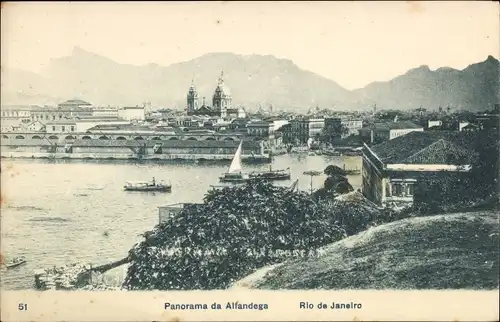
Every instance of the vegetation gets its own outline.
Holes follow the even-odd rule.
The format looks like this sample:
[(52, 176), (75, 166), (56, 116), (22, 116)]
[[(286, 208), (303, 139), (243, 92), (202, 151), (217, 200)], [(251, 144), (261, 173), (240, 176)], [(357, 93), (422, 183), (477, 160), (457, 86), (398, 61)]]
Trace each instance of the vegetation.
[(293, 251), (308, 257), (316, 248), (341, 239), (346, 236), (345, 230), (337, 224), (331, 210), (323, 204), (315, 202), (309, 194), (275, 186), (270, 183), (262, 181), (254, 181), (243, 186), (209, 191), (205, 197), (204, 203), (184, 210), (169, 221), (144, 234), (144, 240), (135, 246), (130, 252), (131, 261), (123, 287), (130, 289), (219, 289), (228, 287), (234, 282), (258, 268), (290, 258)]
[(494, 212), (479, 212), (412, 218), (377, 227), (322, 248), (319, 257), (293, 260), (287, 262), (273, 269), (255, 283), (255, 288), (268, 289), (497, 289), (499, 284), (498, 272), (499, 268), (498, 246), (499, 240), (498, 214)]
[(318, 135), (318, 140), (323, 143), (327, 143), (332, 144), (336, 141), (338, 141), (348, 135), (349, 131), (349, 129), (343, 124), (338, 123), (336, 126), (332, 127), (326, 127), (322, 130), (321, 134)]
[[(389, 211), (377, 209), (363, 199), (339, 201), (332, 198), (317, 198), (316, 195), (276, 186), (264, 181), (252, 181), (242, 186), (209, 191), (205, 196), (203, 204), (185, 208), (170, 220), (157, 226), (151, 231), (144, 234), (144, 240), (137, 244), (130, 252), (128, 257), (130, 263), (123, 287), (131, 290), (146, 289), (176, 289), (180, 290), (199, 289), (223, 289), (259, 268), (292, 258), (314, 256), (318, 248), (334, 242), (373, 226), (400, 218), (398, 214)], [(337, 185), (332, 185), (333, 179), (326, 179), (326, 187), (335, 193), (339, 187), (345, 185), (341, 178)], [(332, 166), (324, 170), (333, 178), (343, 170), (337, 167)]]
[(346, 172), (341, 168), (334, 165), (330, 165), (325, 168), (324, 173), (328, 176), (324, 183), (323, 188), (318, 189), (313, 193), (313, 197), (317, 200), (332, 199), (339, 195), (354, 191), (353, 187), (348, 181)]

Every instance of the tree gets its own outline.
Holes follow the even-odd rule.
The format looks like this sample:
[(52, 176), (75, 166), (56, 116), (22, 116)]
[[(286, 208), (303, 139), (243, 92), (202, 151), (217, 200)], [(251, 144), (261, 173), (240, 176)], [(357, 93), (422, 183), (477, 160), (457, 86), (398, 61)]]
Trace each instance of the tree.
[(317, 190), (313, 194), (314, 198), (318, 200), (332, 199), (339, 195), (347, 193), (354, 191), (346, 176), (346, 172), (341, 168), (337, 166), (333, 165), (329, 165), (324, 169), (324, 173), (328, 176), (324, 183), (323, 187)]
[(346, 174), (345, 170), (335, 165), (328, 165), (324, 170), (324, 174), (325, 174), (328, 176), (335, 176), (339, 175), (342, 176), (346, 176)]
[(320, 137), (322, 142), (327, 143), (333, 144), (336, 140), (341, 139), (345, 137), (349, 134), (349, 130), (346, 125), (341, 123), (342, 122), (338, 122), (333, 124), (333, 126), (323, 128), (322, 132)]
[(225, 289), (237, 280), (264, 266), (282, 261), (293, 256), (293, 252), (300, 252), (306, 256), (313, 254), (316, 248), (346, 237), (345, 231), (336, 223), (331, 208), (325, 203), (317, 203), (308, 193), (291, 191), (287, 188), (277, 187), (266, 181), (252, 181), (242, 186), (209, 191), (205, 196), (203, 204), (185, 208), (170, 221), (160, 224), (144, 235), (144, 239), (131, 250), (129, 256), (131, 261), (123, 287), (130, 289)]

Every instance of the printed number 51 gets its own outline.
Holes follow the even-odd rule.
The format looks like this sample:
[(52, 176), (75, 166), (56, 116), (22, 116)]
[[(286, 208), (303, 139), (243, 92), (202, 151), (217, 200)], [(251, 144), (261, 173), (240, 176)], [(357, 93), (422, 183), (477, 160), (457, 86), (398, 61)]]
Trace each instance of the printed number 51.
[(23, 303), (19, 303), (18, 308), (18, 310), (22, 311), (26, 311), (28, 308), (27, 309), (27, 304)]

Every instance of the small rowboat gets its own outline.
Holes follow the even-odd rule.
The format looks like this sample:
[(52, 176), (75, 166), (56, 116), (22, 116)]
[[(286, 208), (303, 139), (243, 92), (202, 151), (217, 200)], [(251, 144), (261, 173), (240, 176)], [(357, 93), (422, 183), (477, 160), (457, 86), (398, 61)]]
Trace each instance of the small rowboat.
[(10, 262), (5, 263), (5, 267), (8, 269), (17, 267), (26, 263), (28, 261), (25, 259), (26, 258), (22, 256), (20, 257), (13, 258)]

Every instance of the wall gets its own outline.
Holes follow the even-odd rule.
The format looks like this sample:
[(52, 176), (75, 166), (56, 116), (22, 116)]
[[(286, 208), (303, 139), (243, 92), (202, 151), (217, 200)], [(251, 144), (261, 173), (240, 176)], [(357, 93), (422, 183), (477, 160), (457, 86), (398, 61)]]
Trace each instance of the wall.
[(342, 120), (341, 123), (343, 125), (348, 129), (348, 133), (344, 137), (352, 135), (357, 135), (359, 134), (359, 130), (361, 129), (363, 125), (363, 121), (361, 120)]
[(424, 131), (423, 128), (413, 128), (411, 129), (391, 129), (389, 132), (389, 140), (402, 136), (415, 131), (422, 132)]
[(119, 117), (129, 121), (134, 120), (144, 120), (145, 118), (145, 112), (144, 108), (138, 108), (124, 108), (120, 109), (118, 113)]
[(92, 116), (107, 117), (118, 117), (118, 109), (96, 109), (92, 111)]
[(309, 130), (309, 138), (316, 138), (314, 137), (318, 134), (321, 134), (325, 125), (325, 120), (323, 119), (310, 119), (308, 128)]
[(385, 184), (382, 172), (378, 170), (368, 156), (363, 155), (362, 170), (362, 192), (364, 196), (373, 202), (379, 205), (382, 205), (385, 197), (384, 188), (384, 184)]
[(48, 122), (46, 124), (46, 132), (49, 133), (72, 133), (76, 132), (76, 123), (74, 122), (69, 122), (65, 123), (61, 122), (56, 123)]
[(101, 121), (85, 120), (81, 120), (77, 122), (76, 123), (76, 132), (81, 133), (83, 133), (92, 128), (98, 125), (127, 125), (131, 123), (127, 121)]
[(440, 126), (442, 125), (442, 121), (440, 120), (433, 120), (435, 121), (429, 120), (428, 123), (428, 128), (430, 128), (436, 126)]
[(129, 148), (117, 147), (73, 147), (73, 153), (108, 153), (121, 154), (134, 153), (132, 152), (134, 151)]

